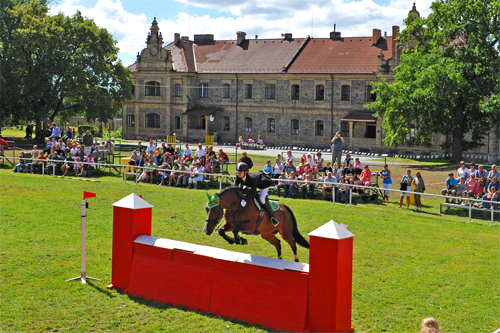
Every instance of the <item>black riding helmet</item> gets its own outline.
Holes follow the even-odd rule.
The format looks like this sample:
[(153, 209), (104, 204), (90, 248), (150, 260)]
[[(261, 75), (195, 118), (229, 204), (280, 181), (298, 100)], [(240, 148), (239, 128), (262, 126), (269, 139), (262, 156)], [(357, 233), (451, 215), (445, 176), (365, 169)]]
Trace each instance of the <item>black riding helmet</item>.
[(236, 170), (237, 172), (248, 171), (249, 171), (248, 165), (246, 164), (247, 163), (241, 162), (237, 165)]

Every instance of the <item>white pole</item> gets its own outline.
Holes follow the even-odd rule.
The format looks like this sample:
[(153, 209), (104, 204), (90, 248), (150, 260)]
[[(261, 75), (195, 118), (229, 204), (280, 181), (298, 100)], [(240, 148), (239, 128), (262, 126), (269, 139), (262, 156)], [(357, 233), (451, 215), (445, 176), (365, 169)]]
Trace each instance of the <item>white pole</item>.
[(82, 216), (81, 229), (81, 275), (82, 283), (86, 285), (86, 230), (86, 207), (87, 203), (85, 199), (82, 202), (82, 211), (81, 218)]

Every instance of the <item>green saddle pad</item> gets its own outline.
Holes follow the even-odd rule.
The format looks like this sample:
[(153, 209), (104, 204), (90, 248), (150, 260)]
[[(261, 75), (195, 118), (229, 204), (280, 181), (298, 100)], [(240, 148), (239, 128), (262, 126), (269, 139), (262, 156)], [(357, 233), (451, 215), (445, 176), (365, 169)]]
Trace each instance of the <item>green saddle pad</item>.
[[(278, 202), (273, 200), (269, 200), (270, 205), (273, 211), (278, 211), (280, 207)], [(262, 208), (260, 203), (258, 199), (256, 198), (254, 198), (255, 205), (256, 205), (259, 210), (260, 210), (264, 209)]]

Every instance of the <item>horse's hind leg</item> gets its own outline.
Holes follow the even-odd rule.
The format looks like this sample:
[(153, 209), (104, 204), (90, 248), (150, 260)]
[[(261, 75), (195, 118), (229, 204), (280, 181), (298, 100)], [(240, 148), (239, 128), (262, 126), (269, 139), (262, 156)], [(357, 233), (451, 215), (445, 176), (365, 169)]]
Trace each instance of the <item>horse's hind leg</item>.
[(280, 233), (282, 237), (290, 246), (294, 254), (295, 262), (299, 262), (299, 260), (297, 254), (297, 248), (296, 243), (291, 232), (282, 231), (280, 228)]
[(282, 259), (281, 246), (280, 240), (277, 237), (276, 239), (275, 233), (271, 233), (269, 234), (261, 234), (261, 237), (266, 240), (273, 245), (274, 245), (277, 251), (278, 257), (278, 259)]

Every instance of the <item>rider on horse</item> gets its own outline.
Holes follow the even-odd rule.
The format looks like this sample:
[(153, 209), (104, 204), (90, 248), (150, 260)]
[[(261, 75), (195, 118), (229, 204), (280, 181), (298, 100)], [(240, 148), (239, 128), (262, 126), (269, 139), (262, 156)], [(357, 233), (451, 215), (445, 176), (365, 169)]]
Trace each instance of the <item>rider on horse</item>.
[(278, 226), (279, 222), (275, 216), (269, 202), (266, 197), (267, 197), (268, 188), (275, 185), (269, 175), (262, 173), (264, 172), (249, 173), (249, 168), (247, 164), (241, 161), (237, 166), (236, 170), (237, 172), (237, 177), (235, 182), (235, 186), (239, 185), (248, 187), (249, 189), (246, 196), (242, 202), (242, 206), (246, 205), (246, 201), (254, 199), (257, 195), (257, 188), (261, 189), (260, 190), (259, 200), (263, 207), (269, 215), (274, 226)]

